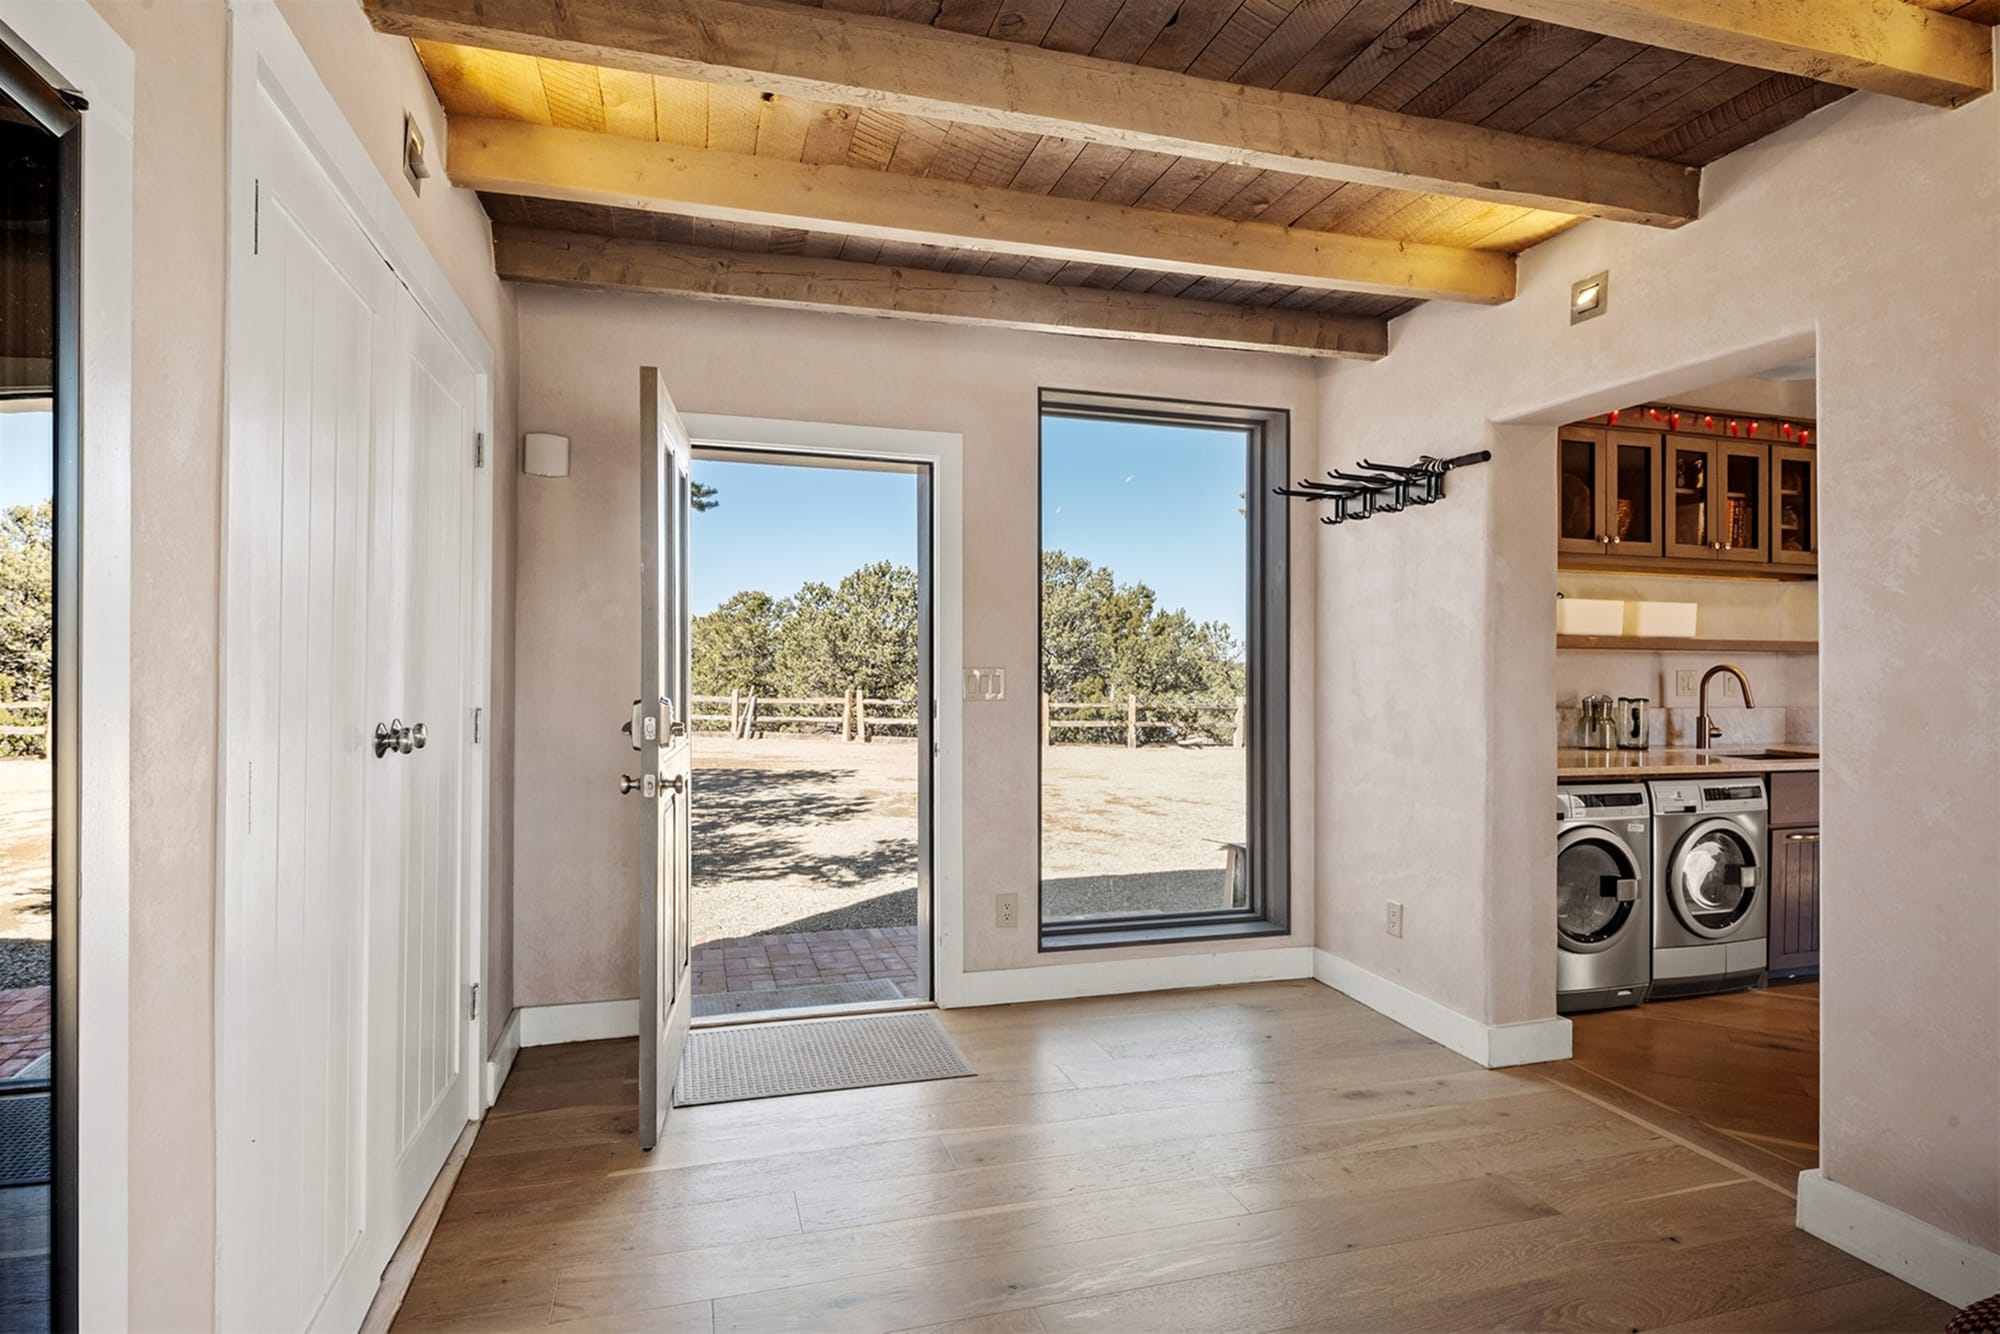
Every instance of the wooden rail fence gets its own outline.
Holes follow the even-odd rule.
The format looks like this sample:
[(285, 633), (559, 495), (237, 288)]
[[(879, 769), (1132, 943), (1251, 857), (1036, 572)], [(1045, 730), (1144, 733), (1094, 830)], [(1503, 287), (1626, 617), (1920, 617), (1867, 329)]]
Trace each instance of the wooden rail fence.
[[(53, 721), (49, 701), (13, 701), (0, 703), (0, 737), (37, 737), (41, 739), (44, 757), (51, 753), (50, 736)], [(39, 713), (42, 719), (40, 723), (30, 724), (16, 721), (23, 713)]]
[[(1206, 739), (1240, 748), (1245, 745), (1247, 713), (1245, 696), (1226, 703), (1165, 698), (1145, 699), (1128, 693), (1121, 701), (1080, 703), (1053, 700), (1045, 691), (1040, 698), (1040, 734), (1042, 746), (1094, 742), (1101, 733), (1114, 733), (1099, 743), (1115, 744), (1120, 738), (1130, 750), (1154, 740)], [(733, 691), (726, 695), (694, 695), (691, 721), (696, 731), (720, 732), (741, 739), (779, 730), (829, 731), (844, 741), (866, 742), (887, 729), (913, 737), (917, 722), (915, 701), (869, 697), (857, 686), (838, 696), (804, 697), (762, 696), (753, 691)]]
[[(727, 695), (694, 695), (691, 721), (695, 730), (719, 731), (743, 740), (776, 729), (830, 730), (844, 741), (866, 742), (890, 728), (898, 735), (914, 736), (917, 722), (915, 701), (869, 697), (857, 686), (838, 696), (810, 697), (762, 696), (753, 691), (734, 690)], [(703, 706), (726, 706), (726, 712), (703, 711)]]
[[(1180, 700), (1161, 698), (1148, 700), (1129, 693), (1121, 701), (1086, 703), (1056, 701), (1045, 691), (1041, 696), (1041, 743), (1045, 748), (1063, 741), (1085, 741), (1093, 734), (1107, 731), (1122, 732), (1127, 748), (1138, 749), (1149, 734), (1167, 733), (1167, 739), (1181, 743), (1185, 733), (1220, 740), (1223, 724), (1204, 721), (1210, 715), (1226, 715), (1230, 746), (1244, 747), (1247, 721), (1246, 698), (1240, 695), (1231, 703)], [(1084, 732), (1084, 736), (1059, 737), (1059, 733)]]

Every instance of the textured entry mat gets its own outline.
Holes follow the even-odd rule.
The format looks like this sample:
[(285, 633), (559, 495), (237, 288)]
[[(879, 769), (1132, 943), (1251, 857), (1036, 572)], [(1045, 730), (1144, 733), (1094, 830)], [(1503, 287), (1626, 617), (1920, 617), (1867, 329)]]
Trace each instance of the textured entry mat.
[(687, 1106), (969, 1076), (975, 1074), (932, 1013), (918, 1012), (700, 1030), (689, 1035), (675, 1092), (675, 1105)]
[(894, 982), (884, 979), (873, 979), (862, 982), (819, 983), (760, 992), (733, 992), (698, 995), (693, 1000), (692, 1017), (701, 1018), (817, 1006), (843, 1005), (902, 1000), (904, 995)]

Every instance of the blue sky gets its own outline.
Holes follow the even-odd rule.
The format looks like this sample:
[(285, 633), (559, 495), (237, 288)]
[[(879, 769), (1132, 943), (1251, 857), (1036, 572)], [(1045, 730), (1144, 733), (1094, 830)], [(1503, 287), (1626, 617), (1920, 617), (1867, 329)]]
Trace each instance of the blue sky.
[[(1184, 608), (1198, 619), (1226, 621), (1240, 640), (1243, 634), (1246, 559), (1241, 494), (1246, 486), (1244, 436), (1239, 432), (1049, 418), (1044, 427), (1043, 542), (1112, 569), (1122, 582), (1147, 582), (1167, 609)], [(719, 490), (720, 507), (693, 518), (692, 610), (703, 615), (740, 590), (757, 589), (782, 598), (810, 579), (832, 584), (851, 570), (880, 559), (915, 564), (915, 479), (908, 474), (696, 460), (694, 478)]]
[(52, 417), (46, 412), (0, 412), (0, 508), (48, 500), (53, 493), (51, 442)]

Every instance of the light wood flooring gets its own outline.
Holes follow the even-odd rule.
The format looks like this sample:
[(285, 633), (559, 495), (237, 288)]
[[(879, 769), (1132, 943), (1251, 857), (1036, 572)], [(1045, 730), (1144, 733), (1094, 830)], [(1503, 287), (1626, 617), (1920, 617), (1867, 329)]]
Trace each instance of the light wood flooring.
[(1815, 980), (1726, 995), (1651, 1002), (1640, 1007), (1573, 1016), (1574, 1061), (1550, 1074), (1585, 1095), (1604, 1099), (1662, 1130), (1718, 1154), (1745, 1171), (1791, 1191), (1801, 1170), (1818, 1166), (1819, 985)]
[(1793, 1229), (1791, 1198), (1739, 1169), (1529, 1070), (1486, 1071), (1313, 982), (946, 1012), (942, 1017), (979, 1077), (675, 1111), (666, 1142), (649, 1156), (634, 1147), (634, 1044), (598, 1043), (524, 1051), (465, 1166), (397, 1322), (402, 1330), (511, 1330), (561, 1323), (574, 1331), (950, 1330), (1010, 1334), (1088, 1327), (1113, 1331), (1330, 1329), (1939, 1330), (1949, 1312), (1936, 1301)]

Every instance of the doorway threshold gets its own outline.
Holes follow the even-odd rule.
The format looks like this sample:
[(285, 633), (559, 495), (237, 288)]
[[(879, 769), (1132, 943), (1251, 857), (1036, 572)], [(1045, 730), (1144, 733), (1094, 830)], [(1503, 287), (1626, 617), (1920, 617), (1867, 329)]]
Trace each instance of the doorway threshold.
[(804, 1006), (697, 1017), (690, 1022), (694, 1030), (734, 1027), (768, 1023), (931, 1010), (938, 1008), (933, 1000), (921, 998), (814, 1006)]

